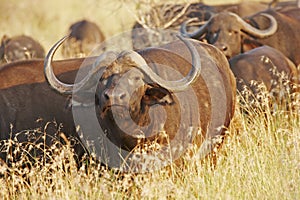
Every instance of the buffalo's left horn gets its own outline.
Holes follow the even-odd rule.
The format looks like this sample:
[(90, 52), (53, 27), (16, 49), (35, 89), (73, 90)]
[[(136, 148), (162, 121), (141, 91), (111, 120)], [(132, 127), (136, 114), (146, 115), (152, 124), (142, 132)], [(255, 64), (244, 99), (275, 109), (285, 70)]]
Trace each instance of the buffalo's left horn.
[(83, 88), (88, 82), (93, 75), (96, 74), (100, 66), (100, 68), (104, 66), (104, 62), (109, 63), (113, 62), (116, 58), (116, 57), (115, 53), (111, 52), (107, 52), (101, 55), (96, 61), (93, 65), (91, 70), (89, 71), (88, 75), (79, 82), (74, 84), (67, 84), (62, 82), (55, 76), (52, 65), (52, 62), (54, 54), (58, 48), (69, 36), (65, 36), (56, 43), (49, 51), (45, 59), (44, 64), (44, 74), (47, 81), (52, 88), (62, 94), (71, 94), (76, 92)]
[(245, 22), (244, 20), (237, 15), (236, 14), (237, 19), (242, 25), (243, 28), (241, 29), (243, 30), (249, 34), (259, 38), (264, 38), (272, 35), (277, 31), (278, 25), (277, 20), (272, 16), (266, 13), (261, 13), (260, 15), (267, 17), (270, 21), (270, 26), (266, 29), (260, 30), (262, 29), (258, 29)]
[(127, 55), (133, 61), (136, 63), (138, 68), (145, 72), (149, 77), (152, 81), (165, 88), (171, 91), (182, 91), (186, 89), (189, 85), (193, 83), (200, 74), (201, 68), (201, 61), (198, 52), (196, 48), (189, 40), (182, 37), (183, 36), (178, 36), (180, 40), (182, 40), (188, 48), (191, 53), (192, 61), (192, 67), (190, 71), (187, 76), (179, 80), (175, 81), (168, 81), (163, 79), (158, 75), (149, 67), (144, 59), (141, 55), (134, 51), (132, 51)]
[(190, 34), (187, 30), (187, 24), (188, 24), (199, 19), (196, 18), (192, 18), (186, 21), (181, 24), (180, 31), (182, 36), (191, 38), (196, 39), (200, 38), (207, 30), (208, 23), (206, 23), (203, 25), (197, 30), (191, 33)]
[(191, 38), (196, 39), (200, 38), (203, 35), (207, 32), (207, 28), (210, 21), (213, 18), (214, 14), (210, 12), (206, 12), (209, 14), (209, 19), (207, 21), (203, 21), (203, 25), (201, 25), (199, 29), (191, 33), (190, 34), (187, 30), (187, 24), (188, 24), (194, 21), (198, 20), (198, 18), (193, 18), (189, 19), (181, 24), (180, 31), (182, 36)]

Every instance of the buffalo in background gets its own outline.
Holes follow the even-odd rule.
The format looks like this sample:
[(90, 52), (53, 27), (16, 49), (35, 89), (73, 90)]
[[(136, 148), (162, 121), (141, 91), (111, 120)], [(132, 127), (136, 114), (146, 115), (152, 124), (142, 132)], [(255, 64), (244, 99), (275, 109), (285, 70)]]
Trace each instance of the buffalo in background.
[(286, 89), (291, 93), (297, 91), (297, 85), (300, 81), (299, 73), (294, 63), (279, 51), (271, 47), (265, 45), (260, 47), (255, 48), (242, 54), (237, 55), (229, 59), (230, 67), (232, 71), (237, 79), (237, 89), (241, 92), (243, 91), (245, 86), (252, 89), (253, 94), (259, 93), (258, 88), (251, 81), (255, 81), (258, 83), (262, 83), (266, 86), (266, 90), (270, 92), (274, 97), (279, 98), (285, 98), (283, 92), (283, 87), (287, 87)]
[(196, 38), (200, 38), (204, 37), (207, 42), (217, 47), (229, 58), (257, 47), (264, 45), (270, 46), (280, 51), (297, 65), (300, 64), (300, 55), (298, 51), (300, 47), (300, 38), (299, 33), (300, 29), (299, 16), (300, 8), (293, 8), (280, 10), (269, 9), (255, 14), (249, 17), (244, 18), (244, 19), (233, 13), (229, 12), (222, 12), (214, 15), (202, 26), (197, 30), (191, 33), (186, 32), (186, 23), (183, 23), (181, 29), (182, 34), (187, 37)]
[[(288, 95), (297, 96), (295, 92), (299, 92), (299, 69), (296, 68), (300, 63), (300, 56), (299, 52), (300, 44), (300, 39), (299, 35), (300, 27), (300, 20), (299, 16), (300, 10), (295, 1), (291, 2), (270, 2), (270, 8), (264, 10), (243, 18), (235, 13), (226, 11), (218, 13), (213, 15), (195, 31), (187, 31), (187, 25), (195, 19), (188, 20), (181, 25), (181, 34), (185, 36), (197, 39), (212, 44), (221, 50), (228, 59), (230, 64), (231, 69), (237, 79), (237, 89), (244, 94), (249, 95), (243, 92), (246, 86), (251, 89), (254, 95), (259, 95), (262, 91), (258, 83), (263, 83), (272, 98), (272, 103), (277, 103), (282, 100), (287, 100)], [(293, 97), (293, 101), (299, 101)]]
[(4, 35), (1, 42), (0, 51), (0, 64), (2, 63), (3, 64), (17, 61), (21, 60), (25, 60), (37, 58), (43, 58), (45, 57), (45, 53), (44, 49), (40, 43), (32, 38), (32, 37), (24, 35), (15, 36), (10, 38), (8, 36)]
[(65, 58), (76, 57), (84, 57), (89, 55), (92, 51), (95, 46), (105, 40), (105, 37), (101, 30), (97, 24), (88, 20), (83, 20), (76, 22), (70, 26), (68, 31), (70, 36), (64, 44), (63, 43), (62, 50), (62, 54)]

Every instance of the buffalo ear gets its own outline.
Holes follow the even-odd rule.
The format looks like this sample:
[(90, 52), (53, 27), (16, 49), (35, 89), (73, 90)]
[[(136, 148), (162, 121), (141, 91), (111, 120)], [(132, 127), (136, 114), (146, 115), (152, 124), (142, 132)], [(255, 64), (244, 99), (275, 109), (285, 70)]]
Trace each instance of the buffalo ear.
[(157, 104), (164, 105), (172, 105), (174, 102), (173, 96), (172, 96), (171, 92), (166, 89), (161, 87), (157, 85), (148, 85), (148, 88), (147, 88), (143, 97), (143, 102), (147, 105), (153, 105)]

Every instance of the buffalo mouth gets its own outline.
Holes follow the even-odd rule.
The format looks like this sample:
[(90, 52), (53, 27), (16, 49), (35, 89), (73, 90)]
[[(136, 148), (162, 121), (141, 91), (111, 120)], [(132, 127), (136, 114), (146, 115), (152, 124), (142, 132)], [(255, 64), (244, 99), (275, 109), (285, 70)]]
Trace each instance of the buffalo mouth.
[(119, 147), (125, 150), (131, 151), (137, 146), (139, 141), (144, 139), (145, 135), (142, 130), (138, 129), (135, 122), (133, 122), (129, 114), (128, 117), (128, 107), (123, 105), (106, 105), (101, 111), (100, 118), (101, 116), (100, 122), (102, 129), (106, 130), (108, 139), (113, 143)]

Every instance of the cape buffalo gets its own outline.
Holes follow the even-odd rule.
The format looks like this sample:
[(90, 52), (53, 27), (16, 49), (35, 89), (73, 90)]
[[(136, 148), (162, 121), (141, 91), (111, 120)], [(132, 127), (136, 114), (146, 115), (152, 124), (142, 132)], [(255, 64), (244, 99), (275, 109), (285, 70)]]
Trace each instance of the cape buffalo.
[(270, 46), (280, 51), (297, 65), (300, 64), (300, 55), (298, 52), (300, 42), (299, 31), (300, 31), (299, 8), (283, 10), (282, 12), (270, 9), (260, 12), (244, 19), (233, 13), (225, 12), (220, 13), (213, 16), (202, 26), (197, 30), (192, 33), (188, 33), (186, 30), (186, 23), (183, 23), (181, 29), (181, 33), (187, 37), (196, 38), (201, 38), (204, 34), (208, 43), (212, 44), (217, 47), (229, 58), (259, 46), (266, 45)]
[[(1, 107), (6, 110), (1, 115), (1, 139), (9, 139), (10, 122), (13, 126), (12, 131), (13, 136), (17, 131), (36, 127), (35, 118), (44, 119), (38, 123), (45, 123), (54, 119), (59, 123), (63, 124), (62, 130), (68, 137), (72, 136), (83, 141), (84, 145), (90, 150), (96, 150), (98, 154), (107, 144), (100, 141), (97, 127), (100, 126), (109, 142), (113, 143), (118, 149), (116, 156), (122, 156), (122, 151), (131, 151), (138, 145), (140, 140), (144, 143), (158, 139), (165, 148), (168, 139), (171, 146), (181, 147), (192, 142), (200, 148), (199, 154), (200, 158), (208, 154), (213, 146), (212, 138), (224, 135), (224, 127), (228, 127), (234, 111), (235, 101), (235, 80), (227, 61), (220, 51), (210, 45), (200, 43), (194, 40), (188, 40), (181, 38), (184, 43), (180, 41), (175, 41), (160, 48), (151, 48), (142, 50), (138, 52), (130, 51), (121, 53), (107, 52), (92, 61), (91, 70), (77, 82), (70, 84), (74, 78), (74, 73), (69, 72), (62, 75), (66, 83), (61, 82), (54, 74), (52, 67), (59, 64), (60, 67), (69, 68), (77, 62), (77, 66), (81, 64), (82, 60), (52, 62), (53, 56), (56, 50), (66, 38), (64, 38), (51, 48), (44, 62), (44, 71), (47, 82), (41, 78), (39, 83), (34, 82), (23, 84), (10, 84), (10, 87), (1, 89)], [(82, 155), (84, 148), (78, 143), (75, 149), (77, 154)], [(107, 160), (100, 160), (106, 164), (114, 160), (110, 154)], [(40, 61), (35, 61), (36, 70), (41, 70)], [(93, 118), (95, 114), (97, 124), (92, 124)], [(167, 138), (158, 134), (164, 132)], [(75, 114), (79, 111), (79, 115)]]
[(95, 46), (101, 42), (105, 39), (104, 35), (97, 24), (93, 22), (86, 20), (82, 20), (75, 23), (70, 26), (69, 31), (70, 36), (67, 41), (63, 44), (62, 49), (62, 53), (65, 58), (76, 57), (84, 57), (89, 55)]
[(24, 60), (36, 58), (44, 58), (45, 54), (44, 48), (43, 48), (41, 44), (32, 38), (28, 36), (24, 35), (16, 36), (10, 38), (5, 35), (2, 39), (0, 49), (0, 64), (3, 63), (7, 63), (16, 61), (20, 60)]

